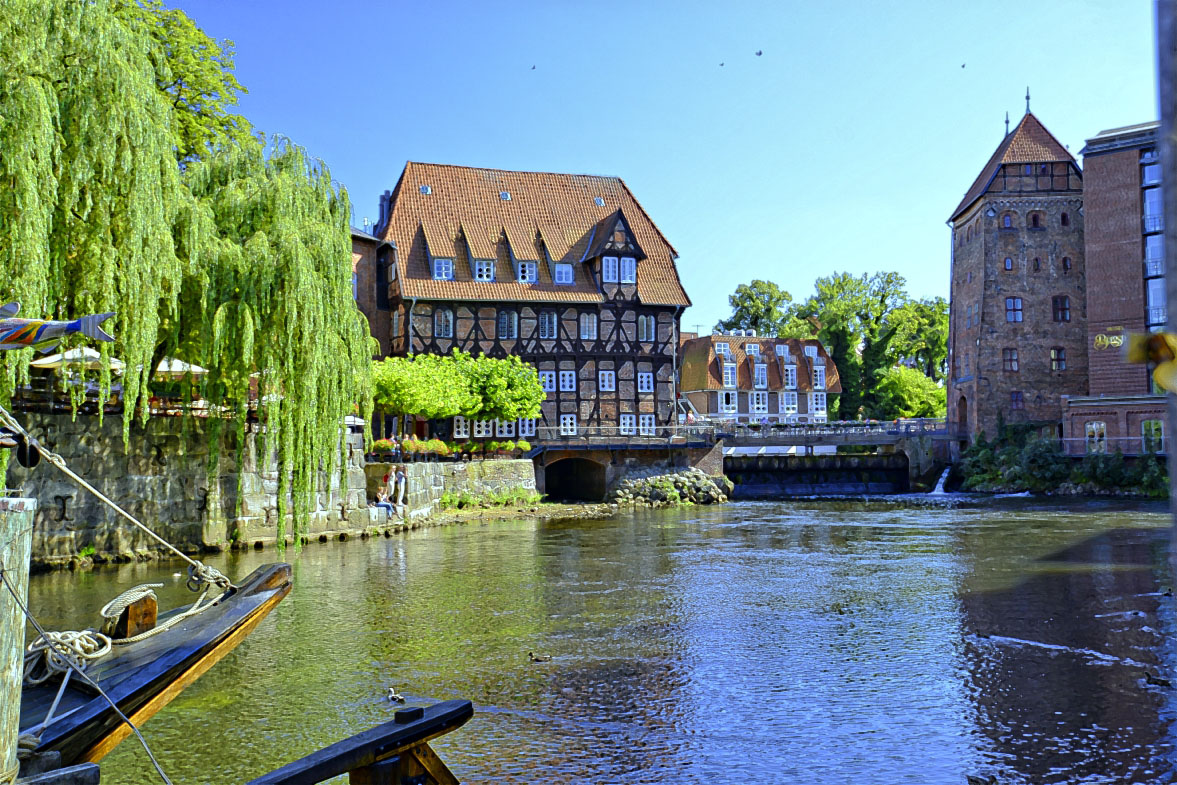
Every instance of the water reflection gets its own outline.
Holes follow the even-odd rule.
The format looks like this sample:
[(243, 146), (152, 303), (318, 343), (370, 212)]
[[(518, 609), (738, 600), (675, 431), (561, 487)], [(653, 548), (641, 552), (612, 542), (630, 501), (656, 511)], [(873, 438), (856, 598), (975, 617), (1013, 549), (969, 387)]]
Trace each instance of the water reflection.
[[(435, 745), (463, 782), (633, 782), (951, 783), (994, 773), (1002, 783), (1173, 781), (1170, 691), (1145, 679), (1176, 679), (1169, 636), (1173, 617), (1163, 512), (1107, 503), (1082, 511), (1020, 499), (977, 505), (949, 497), (918, 506), (887, 501), (808, 501), (641, 513), (611, 521), (479, 524), (418, 532), (399, 538), (310, 546), (295, 558), (295, 590), (247, 641), (146, 726), (145, 733), (176, 782), (238, 783), (390, 717), (395, 707), (382, 697), (390, 685), (417, 703), (461, 697), (475, 701), (475, 719)], [(174, 567), (138, 565), (88, 574), (38, 576), (30, 589), (44, 619), (62, 627), (87, 622), (100, 605), (129, 583), (165, 578), (164, 605), (187, 599)], [(103, 763), (103, 783), (149, 782), (142, 752), (127, 742)], [(248, 552), (213, 561), (230, 575), (243, 575), (274, 554)], [(528, 650), (553, 654), (551, 663), (530, 664)]]

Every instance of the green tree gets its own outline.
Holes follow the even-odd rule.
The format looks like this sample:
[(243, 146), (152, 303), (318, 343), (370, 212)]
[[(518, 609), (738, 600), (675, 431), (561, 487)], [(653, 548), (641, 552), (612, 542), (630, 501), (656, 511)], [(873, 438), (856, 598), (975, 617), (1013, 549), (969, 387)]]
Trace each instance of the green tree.
[(885, 371), (875, 392), (874, 417), (886, 420), (911, 417), (944, 417), (946, 410), (946, 390), (918, 370), (901, 366), (895, 366)]
[(477, 407), (469, 414), (476, 419), (495, 419), (511, 420), (537, 417), (545, 395), (534, 367), (515, 356), (499, 359), (482, 356), (475, 358), (455, 352), (454, 356), (468, 377), (471, 391), (478, 401)]
[(895, 327), (895, 334), (890, 347), (890, 362), (911, 362), (927, 376), (935, 381), (944, 381), (947, 369), (948, 304), (941, 296), (931, 299), (913, 300), (901, 304), (888, 315), (887, 322)]
[(716, 330), (750, 329), (755, 330), (758, 335), (781, 336), (785, 328), (790, 326), (793, 299), (790, 293), (779, 288), (775, 283), (757, 279), (748, 284), (740, 284), (733, 295), (729, 295), (729, 304), (732, 309), (732, 315), (727, 319), (722, 320), (716, 324)]
[[(165, 351), (210, 369), (201, 391), (212, 407), (237, 412), (235, 426), (242, 437), (252, 375), (260, 390), (259, 416), (266, 425), (262, 454), (276, 449), (279, 461), (279, 526), (283, 527), (290, 497), (296, 524), (304, 524), (317, 477), (341, 458), (340, 420), (358, 406), (365, 419), (370, 408), (370, 338), (351, 295), (347, 194), (334, 188), (328, 171), (295, 146), (281, 142), (267, 154), (248, 134), (248, 125), (226, 111), (240, 88), (231, 74), (232, 59), (185, 18), (154, 3), (0, 0), (0, 194), (0, 300), (21, 300), (24, 314), (61, 318), (115, 310), (115, 344), (98, 344), (104, 358), (116, 353), (129, 368), (123, 380), (125, 406), (145, 419), (152, 371)], [(18, 378), (26, 376), (30, 351), (0, 353), (0, 403), (8, 403)], [(99, 375), (104, 396), (109, 389), (109, 371)], [(223, 419), (208, 418), (214, 439)], [(125, 440), (132, 417), (124, 417)]]

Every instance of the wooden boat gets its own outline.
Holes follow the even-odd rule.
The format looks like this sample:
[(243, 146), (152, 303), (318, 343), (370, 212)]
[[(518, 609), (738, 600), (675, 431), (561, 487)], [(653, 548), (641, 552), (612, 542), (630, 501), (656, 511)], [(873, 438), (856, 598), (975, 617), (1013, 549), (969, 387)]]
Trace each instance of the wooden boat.
[[(291, 565), (280, 563), (260, 566), (235, 589), (218, 599), (211, 607), (141, 641), (116, 647), (109, 655), (91, 664), (85, 672), (137, 727), (146, 721), (224, 656), (235, 648), (291, 589)], [(42, 731), (37, 753), (59, 751), (61, 766), (98, 761), (132, 732), (104, 698), (75, 674), (67, 686), (48, 726)], [(26, 687), (21, 693), (20, 732), (35, 732), (47, 715), (60, 689), (59, 677), (36, 687)], [(159, 617), (160, 623), (186, 609), (181, 608)]]

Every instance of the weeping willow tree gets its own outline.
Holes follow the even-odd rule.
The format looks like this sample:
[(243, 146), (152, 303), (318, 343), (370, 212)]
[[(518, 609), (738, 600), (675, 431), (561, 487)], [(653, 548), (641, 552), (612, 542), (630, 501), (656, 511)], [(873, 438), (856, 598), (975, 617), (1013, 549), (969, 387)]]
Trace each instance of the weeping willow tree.
[[(0, 0), (0, 301), (21, 300), (22, 315), (70, 318), (86, 313), (116, 311), (115, 343), (98, 345), (104, 357), (116, 355), (125, 362), (123, 439), (128, 439), (132, 411), (144, 422), (148, 414), (149, 382), (161, 357), (171, 354), (210, 369), (201, 386), (212, 412), (235, 413), (234, 426), (242, 436), (252, 385), (258, 396), (264, 456), (276, 449), (279, 473), (279, 527), (290, 511), (303, 523), (319, 478), (339, 466), (342, 417), (357, 410), (367, 419), (371, 407), (368, 327), (351, 297), (347, 193), (335, 188), (325, 167), (309, 160), (301, 149), (284, 141), (265, 150), (244, 119), (229, 112), (241, 88), (232, 74), (232, 51), (209, 38), (181, 13), (136, 0)], [(31, 351), (0, 352), (0, 403), (8, 404), (17, 383), (27, 378)], [(222, 418), (210, 417), (210, 438), (217, 439)], [(101, 396), (109, 394), (109, 370), (100, 375)]]

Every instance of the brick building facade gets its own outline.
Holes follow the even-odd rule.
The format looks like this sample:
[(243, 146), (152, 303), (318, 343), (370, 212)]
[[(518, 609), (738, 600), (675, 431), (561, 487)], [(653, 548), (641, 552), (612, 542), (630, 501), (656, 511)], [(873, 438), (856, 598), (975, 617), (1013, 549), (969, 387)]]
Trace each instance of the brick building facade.
[(994, 437), (1000, 422), (1040, 423), (1057, 432), (1065, 396), (1086, 394), (1088, 368), (1084, 240), (1083, 175), (1075, 159), (1029, 111), (1012, 131), (1006, 135), (950, 217), (952, 244), (949, 345), (948, 416), (970, 439), (979, 432)]
[(1163, 328), (1166, 320), (1165, 269), (1162, 232), (1161, 179), (1156, 122), (1106, 130), (1088, 140), (1084, 150), (1084, 199), (1088, 303), (1089, 394), (1067, 398), (1062, 419), (1068, 452), (1116, 450), (1129, 454), (1160, 449), (1167, 404), (1163, 395), (1154, 394), (1149, 367), (1125, 362), (1123, 346), (1128, 334)]

